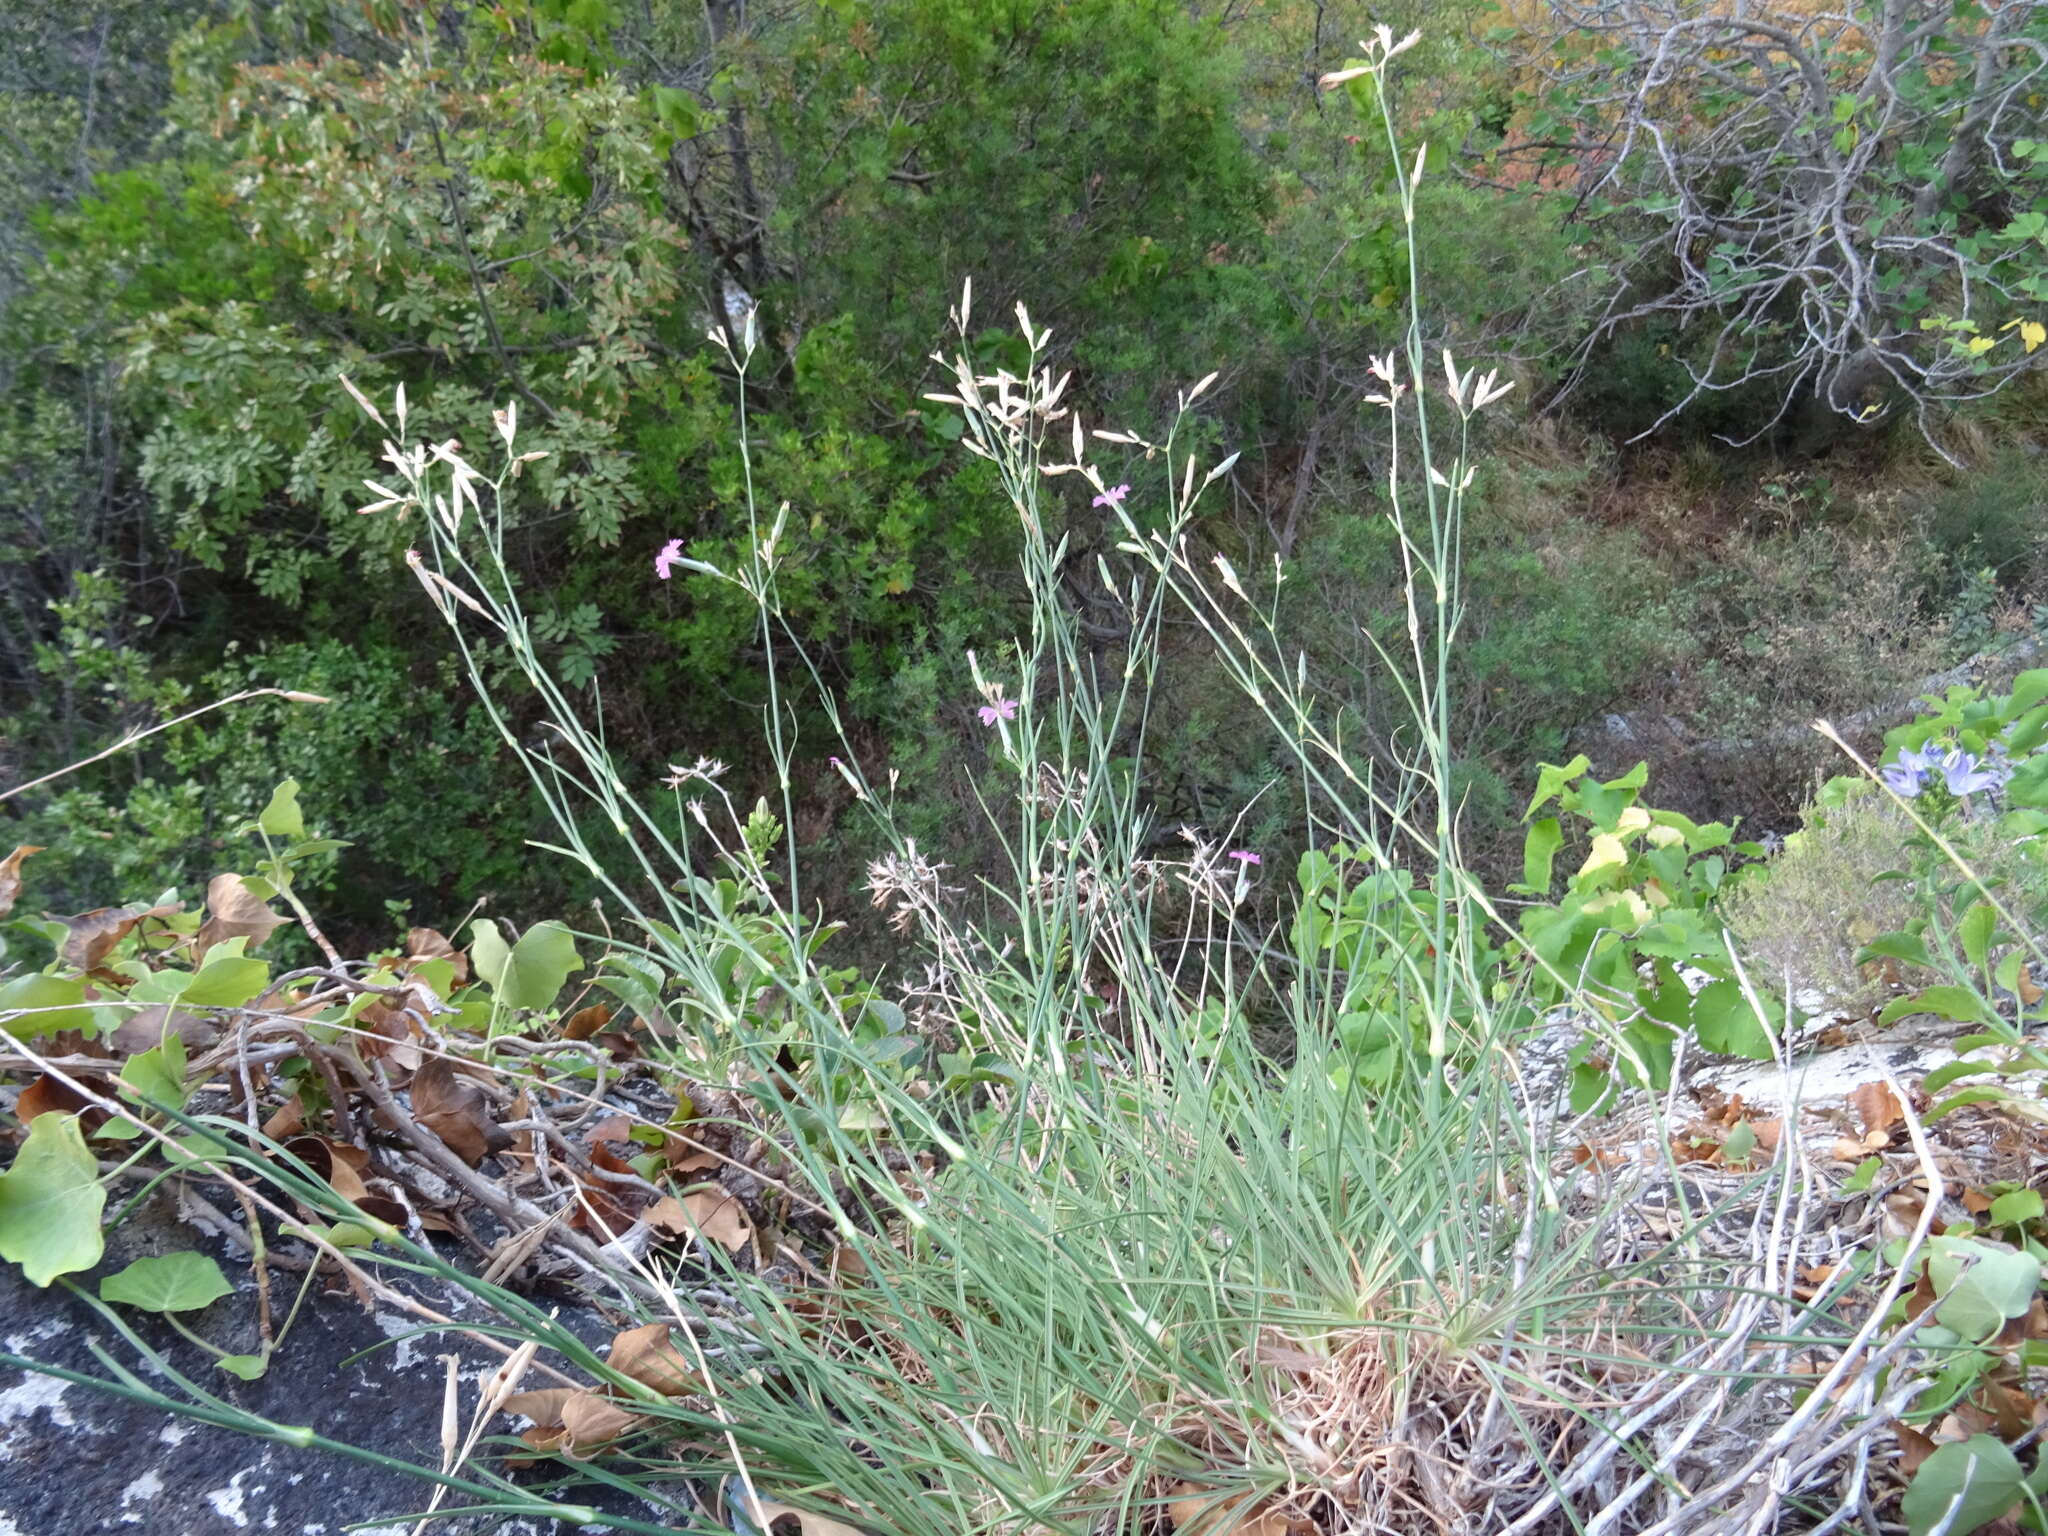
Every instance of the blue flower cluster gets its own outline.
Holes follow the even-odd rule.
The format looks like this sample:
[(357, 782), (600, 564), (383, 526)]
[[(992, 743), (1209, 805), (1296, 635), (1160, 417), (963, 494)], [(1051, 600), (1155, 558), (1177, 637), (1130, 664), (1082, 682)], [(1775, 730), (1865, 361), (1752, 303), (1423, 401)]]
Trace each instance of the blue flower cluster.
[(2003, 743), (1992, 743), (1982, 759), (1944, 740), (1927, 741), (1918, 751), (1902, 750), (1896, 760), (1880, 769), (1883, 782), (1901, 797), (1914, 798), (1938, 781), (1958, 799), (1978, 792), (2002, 790), (2012, 776), (2013, 767)]

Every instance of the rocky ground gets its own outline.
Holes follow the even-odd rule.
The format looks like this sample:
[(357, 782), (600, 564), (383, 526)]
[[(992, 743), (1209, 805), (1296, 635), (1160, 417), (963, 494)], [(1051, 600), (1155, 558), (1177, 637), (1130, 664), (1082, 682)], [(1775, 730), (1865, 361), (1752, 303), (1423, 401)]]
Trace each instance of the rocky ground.
[[(426, 1482), (350, 1458), (288, 1447), (190, 1421), (52, 1377), (0, 1370), (0, 1536), (342, 1536), (407, 1536), (432, 1493)], [(410, 1337), (418, 1321), (392, 1310), (367, 1311), (345, 1292), (311, 1298), (266, 1376), (245, 1384), (214, 1370), (203, 1383), (226, 1401), (283, 1424), (309, 1424), (323, 1435), (411, 1462), (438, 1464), (446, 1353), (460, 1356), (466, 1396), (499, 1358), (460, 1336)], [(0, 1349), (61, 1367), (105, 1377), (95, 1344), (132, 1367), (132, 1352), (90, 1307), (59, 1287), (38, 1291), (10, 1264), (0, 1267)], [(201, 1336), (230, 1349), (255, 1348), (255, 1310), (246, 1266), (181, 1224), (168, 1209), (147, 1209), (109, 1235), (109, 1270), (144, 1254), (197, 1247), (212, 1252), (241, 1289), (185, 1319)], [(437, 1520), (434, 1536), (556, 1536), (557, 1522)], [(143, 1336), (190, 1372), (198, 1352), (158, 1319), (129, 1313)], [(560, 1319), (593, 1339), (608, 1339), (613, 1329), (594, 1309), (565, 1307)], [(466, 1296), (418, 1284), (412, 1293), (450, 1317), (464, 1318)]]

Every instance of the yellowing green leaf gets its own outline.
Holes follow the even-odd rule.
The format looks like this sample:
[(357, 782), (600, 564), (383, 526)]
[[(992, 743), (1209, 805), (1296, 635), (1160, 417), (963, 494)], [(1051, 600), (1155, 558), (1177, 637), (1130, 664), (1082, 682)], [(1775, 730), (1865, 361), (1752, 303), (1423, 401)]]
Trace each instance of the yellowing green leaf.
[(1599, 833), (1594, 838), (1592, 848), (1577, 874), (1582, 877), (1626, 864), (1628, 860), (1628, 852), (1621, 838), (1613, 833)]

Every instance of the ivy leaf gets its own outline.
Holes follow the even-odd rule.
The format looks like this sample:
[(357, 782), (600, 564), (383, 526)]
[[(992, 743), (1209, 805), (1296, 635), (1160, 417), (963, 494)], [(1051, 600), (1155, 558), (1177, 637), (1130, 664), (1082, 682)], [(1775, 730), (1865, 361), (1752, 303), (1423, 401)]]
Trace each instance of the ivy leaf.
[(257, 819), (256, 824), (265, 835), (297, 841), (306, 837), (302, 812), (298, 802), (299, 785), (295, 779), (287, 779), (277, 786), (264, 810)]
[(1770, 1059), (1773, 1054), (1771, 1039), (1739, 983), (1732, 980), (1721, 980), (1704, 987), (1693, 1000), (1692, 1015), (1695, 1031), (1702, 1046), (1716, 1053), (1742, 1056), (1759, 1060)]
[(1993, 1200), (1988, 1213), (1991, 1221), (1999, 1225), (2016, 1225), (2040, 1220), (2048, 1209), (2040, 1192), (2030, 1187), (2006, 1192)]
[(1959, 985), (1943, 984), (1926, 988), (1917, 994), (1893, 1000), (1879, 1012), (1878, 1024), (1889, 1025), (1901, 1018), (1921, 1014), (1933, 1014), (1956, 1022), (1979, 1023), (1986, 1021), (1982, 1002), (1971, 989)]
[(150, 1312), (172, 1313), (198, 1310), (234, 1292), (214, 1258), (194, 1252), (183, 1251), (139, 1258), (118, 1273), (102, 1279), (99, 1285), (100, 1298)]
[(269, 982), (269, 967), (265, 961), (237, 954), (211, 956), (197, 973), (179, 1001), (186, 1006), (233, 1007), (248, 1003), (262, 994)]
[(92, 1010), (84, 1005), (83, 981), (37, 973), (20, 977), (0, 988), (0, 1017), (21, 1010), (20, 1016), (5, 1020), (9, 1031), (20, 1039), (31, 1040), (72, 1029), (91, 1030), (95, 1022)]
[(1963, 1441), (1940, 1446), (1920, 1465), (1900, 1504), (1910, 1536), (1927, 1536), (1939, 1526), (1951, 1536), (1965, 1536), (2005, 1514), (2020, 1499), (2024, 1478), (2020, 1465), (2009, 1449), (1989, 1435), (1979, 1433)]
[(1560, 821), (1552, 816), (1533, 822), (1526, 836), (1523, 858), (1523, 877), (1521, 891), (1538, 897), (1547, 895), (1551, 885), (1555, 855), (1562, 846), (1563, 836)]
[(1998, 1333), (2008, 1321), (2026, 1314), (2041, 1283), (2041, 1265), (2024, 1253), (1966, 1239), (1936, 1239), (1928, 1261), (1928, 1277), (1941, 1299), (1935, 1319), (1970, 1343), (1983, 1342)]
[(182, 1109), (187, 1099), (186, 1082), (187, 1054), (183, 1038), (174, 1033), (165, 1035), (162, 1044), (130, 1057), (120, 1072), (120, 1081), (126, 1095), (150, 1104)]
[(98, 1263), (105, 1249), (100, 1224), (106, 1198), (94, 1157), (85, 1144), (77, 1116), (43, 1114), (31, 1121), (28, 1136), (13, 1164), (0, 1177), (0, 1258), (19, 1264), (27, 1280), (44, 1288), (57, 1276), (87, 1269)]
[(1860, 967), (1878, 958), (1888, 958), (1932, 969), (1935, 963), (1921, 936), (1912, 932), (1901, 931), (1880, 935), (1854, 953), (1853, 962)]
[(1958, 939), (1971, 965), (1982, 970), (1995, 935), (1997, 914), (1989, 902), (1980, 900), (1969, 909), (1957, 924)]
[(508, 948), (494, 921), (480, 918), (472, 923), (471, 961), (478, 976), (489, 985), (499, 1002), (508, 1008), (537, 1010), (547, 1007), (559, 992), (568, 975), (584, 967), (568, 929), (553, 921), (536, 924)]

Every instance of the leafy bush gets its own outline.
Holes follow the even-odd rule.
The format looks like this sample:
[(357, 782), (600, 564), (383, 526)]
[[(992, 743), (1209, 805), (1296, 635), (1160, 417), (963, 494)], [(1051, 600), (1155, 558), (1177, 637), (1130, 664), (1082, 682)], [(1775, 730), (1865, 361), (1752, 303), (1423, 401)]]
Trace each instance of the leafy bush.
[[(1884, 976), (1858, 964), (1855, 957), (1873, 938), (1903, 927), (1916, 910), (1910, 890), (1899, 880), (1885, 878), (1899, 872), (1910, 823), (1880, 795), (1848, 795), (1831, 807), (1809, 806), (1798, 830), (1784, 837), (1782, 849), (1725, 895), (1720, 907), (1740, 952), (1762, 984), (1774, 989), (1814, 990), (1831, 1006), (1854, 1010), (1868, 1008), (1889, 996)], [(1976, 855), (1990, 851), (1980, 843)]]

